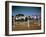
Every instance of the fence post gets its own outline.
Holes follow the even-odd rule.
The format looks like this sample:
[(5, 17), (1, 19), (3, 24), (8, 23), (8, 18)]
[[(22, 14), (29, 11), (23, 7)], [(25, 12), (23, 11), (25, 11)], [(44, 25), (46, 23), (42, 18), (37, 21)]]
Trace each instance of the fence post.
[(29, 28), (29, 16), (28, 18), (28, 30)]

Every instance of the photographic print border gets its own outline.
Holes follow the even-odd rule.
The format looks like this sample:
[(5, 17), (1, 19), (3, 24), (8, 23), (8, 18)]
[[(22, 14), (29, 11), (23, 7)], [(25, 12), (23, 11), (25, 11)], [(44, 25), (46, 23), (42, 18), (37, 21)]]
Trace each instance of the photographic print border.
[[(45, 3), (41, 3), (31, 2), (25, 2), (13, 1), (5, 1), (5, 35), (8, 36), (14, 36), (18, 35), (16, 36), (21, 35), (27, 35), (38, 34), (45, 34)], [(33, 33), (21, 34), (9, 34), (9, 3), (22, 3), (33, 4), (40, 4), (44, 5), (44, 32), (40, 33)]]

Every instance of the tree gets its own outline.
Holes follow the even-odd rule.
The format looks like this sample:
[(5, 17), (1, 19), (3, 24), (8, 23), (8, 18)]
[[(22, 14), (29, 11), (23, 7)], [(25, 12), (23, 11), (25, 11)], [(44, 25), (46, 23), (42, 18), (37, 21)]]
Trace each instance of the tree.
[(19, 15), (15, 15), (18, 16), (24, 16), (24, 14), (17, 14)]

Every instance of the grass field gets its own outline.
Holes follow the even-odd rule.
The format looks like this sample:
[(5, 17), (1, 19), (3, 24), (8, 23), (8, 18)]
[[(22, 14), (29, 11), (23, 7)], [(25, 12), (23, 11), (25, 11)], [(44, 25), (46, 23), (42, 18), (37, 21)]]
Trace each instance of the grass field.
[[(23, 30), (37, 30), (41, 29), (40, 19), (39, 21), (37, 20), (29, 20), (29, 23), (28, 21), (24, 22), (26, 21), (22, 22), (18, 21), (20, 22), (15, 22), (15, 24), (12, 28), (12, 31), (16, 31)], [(28, 26), (28, 24), (29, 24), (29, 25)]]

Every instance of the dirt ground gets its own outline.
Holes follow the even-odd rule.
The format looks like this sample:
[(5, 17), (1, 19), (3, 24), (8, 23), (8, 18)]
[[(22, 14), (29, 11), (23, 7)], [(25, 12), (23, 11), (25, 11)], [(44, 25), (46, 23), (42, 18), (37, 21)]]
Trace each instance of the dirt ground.
[[(12, 26), (12, 31), (18, 31), (21, 30), (22, 31), (22, 30), (38, 30), (41, 29), (41, 24), (40, 24), (40, 21), (37, 21), (37, 20), (31, 20), (31, 21), (29, 21), (29, 23), (28, 22), (27, 20), (26, 22), (24, 21), (24, 22), (15, 22), (15, 25), (14, 26)], [(29, 24), (29, 25), (28, 25)]]

